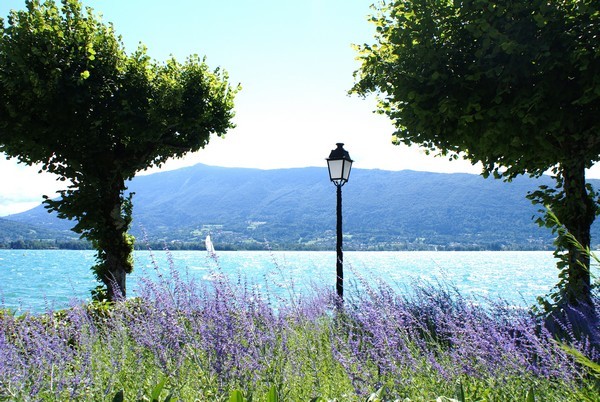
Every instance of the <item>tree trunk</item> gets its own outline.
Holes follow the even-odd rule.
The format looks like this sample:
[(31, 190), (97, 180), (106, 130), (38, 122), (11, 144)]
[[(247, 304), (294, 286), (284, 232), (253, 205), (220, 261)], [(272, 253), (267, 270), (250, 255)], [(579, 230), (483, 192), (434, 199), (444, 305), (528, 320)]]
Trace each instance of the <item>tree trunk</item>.
[(569, 241), (563, 245), (568, 252), (568, 264), (566, 271), (565, 302), (574, 307), (592, 307), (591, 291), (590, 266), (590, 256), (587, 251), (590, 246), (590, 229), (596, 215), (596, 204), (586, 189), (585, 176), (585, 165), (583, 159), (575, 160), (561, 164), (564, 194), (563, 205), (557, 209), (557, 217), (573, 237), (578, 241), (579, 246)]
[(111, 301), (115, 301), (126, 297), (126, 271), (124, 265), (114, 254), (107, 252), (106, 255), (106, 273), (104, 282), (107, 288), (108, 300)]
[(131, 219), (131, 210), (124, 203), (130, 203), (130, 199), (124, 199), (122, 194), (125, 189), (124, 180), (116, 180), (107, 189), (105, 206), (102, 210), (102, 229), (97, 232), (99, 255), (103, 261), (102, 273), (101, 278), (107, 289), (108, 300), (113, 301), (126, 297), (126, 275), (132, 272), (133, 266), (132, 262), (133, 238), (127, 233)]

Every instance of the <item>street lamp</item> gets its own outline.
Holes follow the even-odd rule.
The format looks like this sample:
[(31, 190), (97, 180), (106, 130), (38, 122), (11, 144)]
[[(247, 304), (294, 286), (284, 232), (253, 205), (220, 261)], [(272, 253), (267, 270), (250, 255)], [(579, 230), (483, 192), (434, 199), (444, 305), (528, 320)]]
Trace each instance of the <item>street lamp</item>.
[(343, 149), (343, 143), (337, 143), (337, 148), (332, 150), (327, 160), (330, 179), (337, 188), (337, 238), (336, 249), (337, 253), (336, 272), (337, 276), (336, 285), (336, 290), (340, 301), (343, 301), (343, 263), (342, 240), (342, 198), (341, 187), (348, 181), (353, 161), (351, 159), (348, 152)]

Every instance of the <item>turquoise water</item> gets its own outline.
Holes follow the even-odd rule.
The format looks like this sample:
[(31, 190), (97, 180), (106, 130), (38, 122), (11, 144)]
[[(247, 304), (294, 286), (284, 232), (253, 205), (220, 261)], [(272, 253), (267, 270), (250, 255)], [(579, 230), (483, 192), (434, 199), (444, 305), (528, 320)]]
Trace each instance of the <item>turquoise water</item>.
[[(344, 252), (344, 261), (347, 293), (358, 277), (379, 278), (401, 288), (419, 279), (430, 281), (443, 280), (451, 282), (464, 294), (481, 297), (502, 298), (519, 305), (532, 304), (537, 296), (546, 294), (557, 281), (557, 269), (551, 252)], [(154, 278), (159, 274), (166, 274), (172, 266), (183, 275), (188, 275), (198, 281), (211, 281), (219, 273), (236, 278), (240, 275), (255, 285), (276, 293), (300, 292), (311, 291), (315, 286), (333, 288), (335, 283), (335, 252), (280, 252), (244, 251), (217, 252), (217, 261), (201, 251), (135, 251), (135, 272), (128, 277), (128, 296), (135, 296), (138, 281), (142, 277)], [(87, 300), (96, 283), (89, 268), (94, 264), (94, 252), (65, 250), (0, 250), (0, 306), (26, 311), (39, 312), (67, 307), (72, 300)]]

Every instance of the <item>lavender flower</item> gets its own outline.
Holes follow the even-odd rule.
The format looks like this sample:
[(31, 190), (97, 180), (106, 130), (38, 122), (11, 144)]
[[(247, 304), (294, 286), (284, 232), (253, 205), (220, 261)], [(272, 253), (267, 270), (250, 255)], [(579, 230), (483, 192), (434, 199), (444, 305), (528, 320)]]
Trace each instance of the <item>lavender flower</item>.
[[(158, 280), (141, 279), (137, 297), (110, 305), (93, 304), (88, 306), (73, 304), (70, 309), (36, 316), (27, 315), (19, 317), (0, 311), (0, 400), (106, 400), (122, 389), (127, 399), (143, 399), (163, 377), (167, 379), (166, 385), (179, 400), (222, 400), (232, 388), (243, 389), (246, 395), (259, 397), (274, 386), (279, 394), (291, 400), (309, 400), (319, 395), (331, 398), (362, 399), (384, 385), (396, 398), (415, 397), (417, 391), (428, 393), (420, 398), (432, 399), (452, 389), (456, 381), (467, 379), (490, 388), (501, 401), (523, 394), (533, 384), (539, 384), (556, 399), (565, 399), (584, 379), (582, 368), (558, 346), (542, 320), (523, 308), (516, 308), (504, 302), (465, 298), (453, 286), (442, 283), (431, 284), (416, 282), (411, 288), (397, 289), (381, 281), (358, 277), (354, 288), (348, 289), (344, 307), (338, 310), (333, 289), (317, 288), (299, 293), (290, 285), (287, 299), (268, 291), (278, 284), (272, 283), (262, 289), (240, 274), (233, 279), (222, 275), (215, 259), (213, 282), (194, 282), (169, 259), (169, 265), (164, 271), (155, 263)], [(598, 351), (590, 340), (577, 338), (568, 319), (560, 322), (567, 336), (563, 340), (592, 360), (599, 358)]]

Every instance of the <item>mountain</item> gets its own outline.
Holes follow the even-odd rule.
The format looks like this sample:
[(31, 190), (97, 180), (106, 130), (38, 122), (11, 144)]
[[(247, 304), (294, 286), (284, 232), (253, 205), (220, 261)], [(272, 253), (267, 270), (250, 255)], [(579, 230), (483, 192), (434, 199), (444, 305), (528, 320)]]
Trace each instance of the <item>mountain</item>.
[(72, 247), (74, 243), (78, 243), (78, 235), (68, 230), (59, 230), (48, 228), (38, 225), (12, 221), (6, 219), (0, 218), (0, 249), (2, 245), (14, 248), (36, 248), (61, 247)]
[[(171, 247), (201, 247), (204, 238), (209, 232), (217, 248), (265, 248), (267, 243), (274, 248), (294, 248), (331, 249), (335, 243), (336, 198), (334, 185), (329, 182), (327, 168), (304, 168), (267, 170), (197, 166), (137, 177), (127, 185), (134, 194), (134, 221), (132, 232), (139, 240), (146, 238), (150, 242), (168, 242)], [(535, 179), (523, 177), (508, 183), (471, 174), (446, 174), (411, 171), (392, 171), (353, 169), (350, 180), (343, 188), (344, 243), (345, 249), (421, 249), (426, 248), (449, 249), (530, 249), (551, 248), (553, 237), (549, 230), (537, 227), (532, 218), (538, 210), (524, 196), (542, 184), (553, 185), (550, 177)], [(7, 217), (10, 221), (24, 223), (50, 230), (64, 230), (73, 225), (49, 214), (40, 206), (29, 211)], [(595, 225), (594, 234), (599, 233)]]

